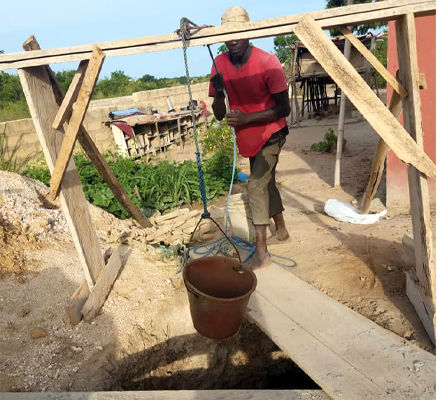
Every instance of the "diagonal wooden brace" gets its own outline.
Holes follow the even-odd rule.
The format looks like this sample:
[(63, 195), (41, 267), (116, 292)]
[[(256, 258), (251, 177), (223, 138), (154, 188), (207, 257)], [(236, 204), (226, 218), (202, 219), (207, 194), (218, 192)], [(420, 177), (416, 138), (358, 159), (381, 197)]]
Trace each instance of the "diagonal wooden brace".
[(436, 173), (435, 164), (410, 136), (404, 128), (385, 106), (351, 64), (345, 59), (343, 55), (323, 31), (320, 26), (310, 16), (306, 14), (294, 28), (295, 33), (325, 70), (338, 85), (366, 119), (372, 127), (402, 161), (412, 165), (429, 177), (435, 177)]
[(341, 28), (340, 31), (348, 40), (362, 55), (375, 69), (392, 87), (402, 98), (406, 97), (408, 94), (404, 87), (400, 83), (384, 66), (375, 56), (372, 52), (368, 50), (358, 38), (354, 35), (350, 29), (346, 28)]
[(67, 121), (73, 109), (73, 105), (76, 101), (86, 72), (89, 64), (89, 59), (81, 61), (77, 70), (71, 82), (68, 90), (64, 98), (52, 125), (53, 128), (57, 130), (63, 123)]
[(71, 157), (77, 136), (82, 123), (90, 101), (92, 93), (101, 69), (105, 55), (96, 45), (94, 50), (80, 88), (76, 104), (69, 122), (68, 126), (55, 166), (50, 182), (50, 197), (53, 201), (58, 194), (62, 179), (65, 173), (66, 167)]

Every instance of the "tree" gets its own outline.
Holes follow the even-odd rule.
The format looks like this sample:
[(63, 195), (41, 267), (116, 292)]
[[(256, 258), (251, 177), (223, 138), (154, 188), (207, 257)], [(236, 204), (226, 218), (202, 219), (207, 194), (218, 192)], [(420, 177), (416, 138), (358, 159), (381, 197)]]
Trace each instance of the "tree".
[(298, 37), (294, 34), (289, 35), (280, 35), (274, 38), (274, 51), (279, 60), (283, 64), (287, 64), (291, 62), (294, 56), (294, 50), (292, 49), (292, 45), (299, 41)]
[(217, 54), (222, 54), (228, 51), (228, 49), (226, 45), (227, 44), (223, 44), (220, 46), (219, 47), (217, 51)]
[[(387, 26), (387, 22), (380, 22), (366, 25), (354, 26), (354, 32), (358, 34), (365, 34), (371, 29), (376, 29)], [(326, 8), (332, 8), (346, 6), (347, 4), (347, 0), (326, 0)], [(341, 32), (335, 28), (330, 31), (331, 36), (340, 36)], [(370, 3), (374, 1), (371, 0), (354, 0), (354, 4)], [(383, 1), (381, 0), (374, 0), (377, 1)]]

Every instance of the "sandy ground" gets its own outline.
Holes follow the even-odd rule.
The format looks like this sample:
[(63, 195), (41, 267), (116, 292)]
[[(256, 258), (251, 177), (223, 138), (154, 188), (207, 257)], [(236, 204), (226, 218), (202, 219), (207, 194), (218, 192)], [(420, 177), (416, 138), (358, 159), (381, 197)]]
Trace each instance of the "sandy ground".
[[(0, 391), (30, 391), (150, 389), (276, 388), (315, 388), (314, 384), (266, 337), (255, 326), (245, 323), (239, 333), (230, 339), (219, 342), (202, 338), (192, 327), (187, 298), (178, 263), (151, 262), (143, 242), (127, 240), (127, 261), (100, 314), (90, 323), (82, 322), (75, 327), (70, 326), (64, 310), (72, 294), (83, 278), (79, 261), (62, 214), (55, 206), (44, 201), (45, 187), (15, 175), (0, 173)], [(291, 237), (287, 242), (270, 246), (271, 252), (292, 257), (299, 265), (290, 272), (384, 327), (431, 352), (435, 351), (405, 294), (405, 271), (409, 268), (402, 251), (401, 237), (412, 230), (410, 217), (388, 210), (387, 216), (374, 225), (356, 225), (339, 222), (324, 214), (323, 205), (330, 197), (352, 203), (359, 199), (366, 185), (377, 136), (365, 121), (349, 120), (346, 126), (347, 145), (342, 164), (342, 189), (333, 189), (334, 154), (309, 151), (310, 144), (321, 140), (329, 127), (336, 128), (337, 118), (318, 121), (308, 119), (300, 129), (292, 129), (282, 153), (277, 174), (286, 210), (285, 217)], [(133, 229), (132, 222), (119, 220), (92, 206), (92, 216), (103, 250), (120, 246), (119, 234)], [(172, 159), (192, 157), (192, 145), (187, 145), (184, 150), (174, 150)], [(247, 170), (247, 162), (243, 161), (240, 168)], [(283, 381), (282, 374), (288, 374), (288, 383)], [(216, 204), (224, 204), (221, 198)]]

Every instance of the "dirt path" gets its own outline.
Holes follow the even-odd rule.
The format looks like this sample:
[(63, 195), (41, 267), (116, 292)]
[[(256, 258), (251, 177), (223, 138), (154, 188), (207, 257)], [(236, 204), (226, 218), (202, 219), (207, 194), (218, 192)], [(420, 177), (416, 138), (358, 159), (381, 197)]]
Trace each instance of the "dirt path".
[[(92, 323), (81, 323), (74, 328), (69, 325), (64, 310), (69, 298), (82, 279), (81, 268), (62, 214), (56, 207), (43, 201), (47, 188), (15, 175), (0, 173), (0, 254), (9, 254), (1, 258), (0, 297), (0, 391), (155, 389), (256, 388), (314, 388), (314, 384), (302, 373), (254, 326), (245, 323), (238, 335), (220, 343), (200, 337), (192, 327), (185, 290), (177, 264), (150, 261), (144, 244), (129, 239), (130, 252), (127, 262), (100, 314)], [(386, 328), (430, 351), (434, 349), (405, 295), (404, 271), (408, 268), (402, 258), (401, 239), (403, 234), (412, 232), (409, 215), (389, 215), (376, 224), (365, 226), (337, 222), (323, 213), (323, 204), (329, 197), (349, 202), (359, 198), (365, 186), (377, 137), (365, 122), (350, 121), (346, 126), (347, 148), (342, 164), (342, 189), (332, 189), (334, 155), (308, 151), (311, 144), (322, 139), (328, 128), (336, 126), (336, 119), (319, 121), (307, 121), (301, 129), (292, 129), (278, 165), (278, 178), (286, 209), (285, 216), (291, 235), (289, 242), (270, 246), (272, 252), (293, 257), (299, 266), (291, 272), (315, 287)], [(92, 206), (92, 215), (103, 249), (120, 245), (121, 237), (133, 229), (132, 222), (119, 220)], [(177, 158), (193, 157), (188, 145), (183, 153), (179, 150)], [(285, 386), (280, 374), (286, 373), (293, 378)], [(242, 168), (247, 170), (247, 162), (242, 162)]]

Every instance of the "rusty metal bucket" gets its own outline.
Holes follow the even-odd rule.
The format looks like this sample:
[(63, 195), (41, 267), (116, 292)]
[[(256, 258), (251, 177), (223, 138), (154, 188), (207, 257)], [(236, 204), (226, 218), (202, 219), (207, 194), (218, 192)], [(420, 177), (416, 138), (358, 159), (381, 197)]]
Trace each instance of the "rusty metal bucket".
[(254, 273), (232, 258), (217, 256), (211, 256), (190, 261), (186, 264), (183, 271), (183, 277), (188, 293), (191, 315), (195, 329), (204, 336), (215, 339), (223, 339), (234, 335), (238, 330), (242, 322), (250, 296), (255, 289), (257, 281)]

